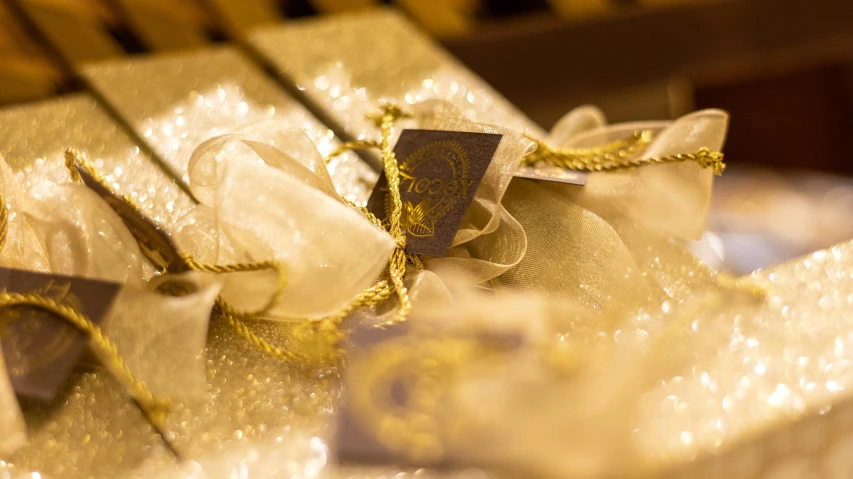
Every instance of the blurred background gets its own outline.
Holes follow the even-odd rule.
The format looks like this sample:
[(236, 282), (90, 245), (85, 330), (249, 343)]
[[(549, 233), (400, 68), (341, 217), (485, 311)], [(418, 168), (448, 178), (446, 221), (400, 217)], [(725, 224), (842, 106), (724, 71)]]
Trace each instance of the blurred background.
[(709, 262), (743, 273), (853, 237), (853, 101), (853, 0), (390, 0), (0, 0), (0, 108), (86, 89), (75, 73), (75, 65), (88, 61), (201, 47), (217, 42), (241, 43), (245, 31), (258, 26), (288, 22), (300, 17), (326, 15), (390, 4), (405, 14), (543, 127), (549, 128), (569, 109), (587, 103), (598, 104), (611, 122), (677, 117), (695, 109), (718, 107), (733, 114), (726, 152), (729, 169), (717, 182), (708, 235), (695, 249)]

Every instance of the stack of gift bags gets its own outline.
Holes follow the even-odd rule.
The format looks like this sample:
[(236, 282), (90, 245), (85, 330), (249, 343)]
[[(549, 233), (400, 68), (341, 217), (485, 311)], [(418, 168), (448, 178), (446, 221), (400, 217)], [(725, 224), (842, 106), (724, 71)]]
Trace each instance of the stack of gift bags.
[(740, 278), (712, 270), (689, 251), (704, 231), (714, 174), (721, 174), (728, 116), (717, 109), (696, 112), (676, 120), (609, 125), (595, 106), (573, 109), (547, 134), (393, 12), (379, 11), (258, 30), (245, 43), (325, 121), (325, 125), (262, 73), (232, 47), (85, 65), (80, 71), (133, 136), (86, 93), (0, 112), (0, 229), (0, 336), (4, 362), (0, 371), (0, 477), (209, 478), (335, 477), (806, 477), (845, 477), (850, 467), (847, 390), (853, 383), (852, 247), (847, 243)]

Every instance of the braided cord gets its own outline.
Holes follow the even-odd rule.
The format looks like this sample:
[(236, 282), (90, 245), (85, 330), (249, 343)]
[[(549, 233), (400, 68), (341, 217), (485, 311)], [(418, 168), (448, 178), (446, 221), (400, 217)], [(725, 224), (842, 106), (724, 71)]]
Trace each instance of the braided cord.
[(715, 175), (721, 175), (725, 167), (723, 153), (703, 147), (693, 153), (683, 153), (661, 157), (631, 158), (646, 149), (653, 139), (653, 132), (647, 130), (634, 133), (631, 137), (618, 140), (595, 148), (553, 148), (541, 141), (528, 137), (537, 144), (537, 149), (523, 159), (522, 165), (531, 165), (543, 162), (552, 166), (576, 171), (593, 172), (610, 172), (641, 167), (646, 165), (694, 162), (703, 168), (712, 168)]
[(92, 345), (101, 351), (108, 362), (108, 366), (120, 381), (124, 383), (148, 420), (158, 429), (163, 424), (171, 404), (167, 399), (157, 397), (151, 392), (146, 383), (135, 378), (127, 365), (121, 357), (115, 344), (104, 335), (102, 329), (82, 313), (76, 309), (39, 294), (31, 293), (27, 294), (3, 292), (0, 295), (0, 308), (30, 307), (47, 311), (69, 323), (89, 336)]
[(255, 263), (242, 263), (219, 265), (221, 264), (209, 264), (196, 261), (191, 255), (183, 254), (181, 256), (187, 266), (194, 271), (216, 273), (220, 274), (233, 273), (262, 271), (269, 270), (276, 272), (277, 276), (277, 284), (275, 293), (272, 295), (266, 305), (258, 311), (250, 312), (238, 312), (229, 307), (229, 310), (236, 314), (243, 316), (259, 316), (269, 311), (280, 299), (283, 293), (287, 283), (287, 276), (284, 268), (280, 263), (273, 261), (266, 261)]
[(288, 361), (300, 361), (308, 359), (304, 356), (284, 349), (271, 343), (265, 339), (259, 336), (250, 329), (243, 319), (258, 319), (253, 315), (244, 315), (234, 309), (219, 297), (215, 304), (215, 313), (225, 319), (234, 332), (255, 348), (277, 359)]
[[(422, 263), (417, 256), (405, 253), (406, 237), (401, 225), (402, 203), (400, 192), (400, 173), (397, 160), (390, 143), (393, 124), (396, 120), (407, 116), (397, 105), (384, 105), (381, 113), (372, 118), (380, 130), (381, 138), (379, 142), (363, 140), (344, 143), (327, 157), (326, 161), (353, 149), (380, 148), (384, 171), (388, 182), (391, 205), (388, 231), (398, 244), (390, 256), (388, 269), (389, 279), (380, 281), (362, 292), (349, 304), (340, 311), (328, 317), (303, 321), (302, 327), (321, 328), (329, 325), (336, 329), (346, 317), (358, 308), (374, 306), (388, 299), (395, 293), (400, 304), (393, 317), (378, 326), (386, 326), (405, 321), (411, 310), (411, 302), (403, 280), (408, 262), (422, 268)], [(635, 132), (631, 137), (593, 148), (554, 149), (535, 139), (538, 149), (523, 159), (523, 165), (544, 162), (554, 166), (581, 171), (606, 172), (639, 167), (648, 164), (661, 164), (693, 161), (704, 167), (713, 167), (716, 174), (720, 174), (725, 166), (722, 153), (702, 148), (697, 153), (688, 153), (656, 158), (630, 159), (636, 154), (644, 150), (653, 138), (652, 131)], [(279, 300), (286, 285), (286, 276), (283, 268), (276, 262), (245, 263), (222, 265), (200, 263), (187, 254), (181, 256), (191, 270), (223, 274), (250, 271), (273, 270), (278, 273), (278, 286), (276, 292), (264, 308), (255, 312), (238, 311), (220, 298), (217, 299), (215, 311), (224, 318), (239, 336), (265, 353), (283, 360), (304, 360), (305, 356), (284, 349), (270, 343), (250, 330), (244, 320), (257, 319)], [(97, 180), (109, 188), (102, 176), (75, 152), (69, 150), (66, 155), (66, 163), (74, 180), (81, 180), (74, 167), (74, 162), (81, 165)], [(380, 228), (381, 221), (366, 209), (349, 203)], [(139, 210), (129, 197), (126, 201)]]
[[(259, 312), (241, 312), (233, 308), (220, 298), (216, 301), (214, 311), (226, 320), (238, 336), (259, 349), (277, 358), (290, 360), (299, 359), (298, 355), (290, 353), (258, 336), (250, 330), (243, 320), (256, 317), (268, 311), (280, 298), (283, 293), (287, 280), (285, 270), (278, 262), (266, 261), (258, 263), (242, 263), (226, 265), (215, 265), (198, 262), (191, 255), (181, 254), (183, 262), (180, 266), (196, 271), (215, 273), (230, 273), (272, 270), (278, 274), (278, 282), (276, 291), (269, 301)], [(65, 165), (69, 172), (73, 181), (83, 183), (83, 180), (76, 168), (77, 165), (82, 168), (106, 189), (115, 194), (113, 189), (95, 167), (85, 160), (81, 154), (73, 149), (67, 149), (65, 155)], [(187, 290), (173, 281), (169, 281), (160, 285), (158, 289), (161, 293), (177, 296), (185, 294)], [(140, 215), (145, 216), (137, 204), (128, 195), (121, 198)]]
[(8, 233), (8, 227), (9, 211), (4, 198), (1, 191), (0, 194), (0, 253), (5, 245)]
[[(382, 115), (374, 119), (381, 132), (380, 150), (392, 204), (391, 214), (389, 220), (389, 232), (398, 244), (392, 253), (389, 263), (389, 273), (393, 287), (397, 294), (400, 305), (394, 316), (382, 325), (385, 326), (402, 322), (406, 320), (411, 310), (411, 303), (403, 280), (406, 270), (406, 236), (402, 226), (402, 201), (400, 193), (400, 173), (397, 160), (390, 143), (392, 128), (394, 121), (407, 115), (396, 105), (384, 105)], [(362, 299), (372, 301), (375, 296)], [(364, 298), (360, 295), (359, 299)]]
[(326, 158), (327, 163), (334, 158), (349, 151), (360, 149), (379, 148), (380, 144), (374, 141), (364, 140), (355, 140), (357, 141), (346, 142), (341, 145), (335, 150), (329, 154)]
[[(305, 324), (327, 324), (339, 326), (346, 317), (359, 308), (374, 306), (383, 302), (396, 293), (400, 304), (392, 318), (375, 326), (384, 327), (403, 322), (407, 319), (411, 309), (411, 302), (403, 280), (408, 262), (422, 267), (422, 263), (413, 255), (409, 255), (405, 252), (406, 238), (402, 225), (402, 199), (400, 195), (400, 173), (397, 160), (390, 142), (394, 121), (408, 116), (398, 105), (383, 105), (381, 114), (369, 116), (380, 130), (381, 137), (380, 142), (368, 141), (357, 141), (345, 143), (327, 157), (327, 161), (347, 151), (365, 148), (379, 148), (391, 198), (392, 210), (389, 219), (389, 232), (397, 244), (389, 260), (388, 272), (390, 280), (381, 280), (363, 291), (349, 304), (340, 311), (326, 318), (309, 320)], [(377, 227), (382, 228), (382, 222), (366, 208), (347, 201), (350, 206), (358, 210)]]

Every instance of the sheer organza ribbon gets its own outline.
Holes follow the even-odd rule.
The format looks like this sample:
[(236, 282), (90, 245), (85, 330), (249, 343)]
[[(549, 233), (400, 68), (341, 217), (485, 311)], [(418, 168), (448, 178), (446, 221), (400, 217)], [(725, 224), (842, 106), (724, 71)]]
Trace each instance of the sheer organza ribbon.
[[(530, 348), (520, 348), (542, 361), (532, 363), (528, 354), (510, 355), (504, 362), (465, 364), (447, 392), (451, 402), (446, 406), (472, 426), (446, 446), (451, 462), (496, 464), (560, 475), (568, 470), (579, 477), (609, 469), (614, 453), (635, 457), (629, 427), (637, 411), (622, 399), (636, 394), (647, 381), (631, 375), (626, 358), (638, 358), (645, 347), (662, 348), (660, 340), (646, 341), (663, 333), (676, 305), (719, 286), (722, 278), (694, 257), (680, 244), (682, 239), (696, 239), (702, 233), (710, 199), (713, 170), (690, 161), (590, 174), (584, 187), (544, 181), (513, 179), (501, 203), (522, 225), (527, 237), (527, 253), (515, 266), (493, 281), (498, 295), (457, 294), (452, 301), (422, 302), (421, 316), (434, 318), (441, 327), (489, 333), (519, 333)], [(700, 111), (672, 122), (635, 123), (605, 126), (603, 116), (596, 108), (582, 107), (564, 117), (546, 141), (557, 148), (590, 148), (629, 137), (637, 131), (651, 131), (650, 142), (631, 159), (674, 157), (703, 149), (719, 151), (726, 136), (727, 114), (717, 110)], [(625, 371), (616, 382), (602, 372), (617, 370), (616, 364)]]
[[(709, 206), (713, 171), (693, 162), (647, 166), (604, 173), (591, 173), (582, 188), (558, 183), (517, 180), (512, 183), (504, 199), (504, 205), (521, 223), (527, 235), (528, 253), (518, 265), (500, 278), (500, 285), (509, 290), (534, 292), (578, 302), (597, 314), (618, 317), (641, 306), (652, 296), (659, 298), (677, 295), (694, 278), (709, 276), (711, 272), (678, 243), (682, 239), (698, 239), (701, 235)], [(694, 152), (701, 148), (719, 150), (724, 142), (728, 115), (718, 110), (701, 111), (670, 122), (633, 123), (603, 126), (603, 115), (592, 107), (583, 107), (570, 113), (557, 124), (548, 142), (567, 147), (588, 147), (623, 138), (638, 130), (651, 130), (655, 134), (648, 146), (637, 155), (640, 159)], [(692, 276), (684, 275), (685, 267), (696, 271)]]
[[(341, 197), (334, 189), (325, 160), (302, 132), (282, 131), (275, 122), (255, 123), (202, 143), (193, 153), (189, 166), (190, 188), (201, 204), (182, 220), (178, 243), (202, 262), (219, 263), (275, 259), (285, 267), (290, 282), (276, 304), (266, 312), (270, 319), (318, 319), (340, 311), (378, 279), (396, 246), (392, 238)], [(533, 143), (512, 131), (470, 122), (445, 102), (429, 102), (413, 106), (411, 119), (393, 124), (397, 127), (502, 133), (504, 137), (445, 258), (423, 258), (425, 270), (408, 273), (406, 283), (413, 299), (428, 290), (443, 291), (442, 277), (462, 277), (472, 285), (493, 279), (518, 263), (525, 253), (525, 236), (520, 226), (499, 203), (522, 156), (532, 150)], [(227, 282), (222, 297), (242, 310), (254, 308), (268, 289), (269, 278), (241, 276)], [(387, 308), (359, 314), (377, 320), (388, 313)], [(251, 156), (230, 154), (239, 148), (256, 153), (256, 161), (244, 159)]]

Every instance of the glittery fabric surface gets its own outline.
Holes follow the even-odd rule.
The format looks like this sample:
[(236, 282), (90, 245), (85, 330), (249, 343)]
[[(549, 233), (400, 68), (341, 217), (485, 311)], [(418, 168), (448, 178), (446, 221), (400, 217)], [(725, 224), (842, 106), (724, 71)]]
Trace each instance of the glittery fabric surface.
[[(62, 183), (70, 180), (64, 161), (64, 151), (70, 146), (85, 154), (119, 192), (130, 196), (153, 218), (165, 223), (173, 222), (193, 207), (193, 202), (183, 190), (131, 141), (125, 132), (87, 95), (73, 95), (40, 103), (0, 110), (0, 151), (25, 188), (42, 178)], [(30, 433), (28, 445), (0, 464), (0, 477), (110, 477), (123, 468), (143, 462), (161, 447), (154, 433), (117, 382), (106, 372), (88, 372), (81, 367), (70, 379), (56, 400), (47, 403), (31, 400), (21, 401)]]
[[(174, 405), (164, 429), (186, 461), (177, 462), (132, 402), (123, 387), (105, 370), (80, 366), (54, 401), (21, 401), (30, 434), (26, 446), (0, 462), (0, 478), (170, 478), (365, 477), (426, 478), (447, 476), (421, 471), (402, 471), (396, 468), (331, 468), (328, 464), (331, 417), (341, 391), (337, 369), (297, 365), (268, 357), (237, 337), (226, 323), (215, 320), (211, 323), (206, 352), (207, 382), (205, 395), (195, 402)], [(62, 153), (71, 146), (85, 153), (120, 193), (131, 195), (153, 217), (169, 229), (193, 204), (190, 198), (139, 149), (90, 97), (78, 95), (33, 105), (0, 111), (0, 150), (25, 184), (40, 178), (68, 180)], [(286, 345), (291, 335), (278, 323), (259, 321), (251, 323), (252, 331), (274, 343)], [(482, 479), (483, 472), (466, 471), (449, 477)]]
[(400, 105), (409, 105), (431, 99), (448, 100), (470, 119), (481, 123), (494, 124), (543, 138), (545, 133), (480, 78), (474, 74), (392, 10), (374, 10), (368, 12), (291, 23), (287, 25), (258, 29), (249, 36), (251, 44), (285, 76), (295, 82), (296, 86), (334, 122), (339, 130), (359, 139), (376, 137), (375, 127), (364, 115), (374, 111), (379, 101), (392, 101)]
[[(235, 337), (228, 326), (216, 321), (211, 324), (207, 352), (208, 385), (205, 396), (198, 403), (176, 405), (165, 428), (185, 458), (213, 457), (222, 450), (242, 459), (229, 464), (237, 472), (251, 467), (246, 458), (267, 446), (279, 472), (296, 471), (307, 477), (325, 463), (325, 441), (314, 436), (326, 429), (336, 392), (336, 372), (297, 366), (269, 358)], [(149, 477), (157, 471), (171, 470), (174, 460), (120, 386), (108, 372), (81, 368), (72, 376), (62, 393), (52, 402), (25, 401), (22, 405), (29, 428), (29, 444), (0, 464), (0, 477), (83, 478)], [(139, 150), (89, 97), (74, 96), (35, 105), (0, 111), (0, 150), (24, 183), (40, 177), (61, 180), (67, 176), (62, 152), (72, 146), (88, 155), (118, 191), (132, 196), (167, 228), (193, 204), (186, 194)], [(253, 331), (283, 345), (287, 335), (277, 323), (254, 322)]]
[[(187, 167), (192, 151), (204, 140), (261, 119), (279, 121), (282, 129), (303, 129), (324, 156), (340, 145), (333, 133), (312, 116), (303, 106), (291, 98), (236, 50), (227, 46), (191, 52), (116, 60), (83, 66), (82, 73), (144, 141), (162, 158), (177, 175), (187, 181)], [(329, 167), (337, 189), (348, 199), (364, 203), (377, 178), (376, 174), (353, 153), (347, 153), (331, 161)], [(246, 148), (239, 148), (232, 153), (254, 155)]]
[(75, 148), (86, 156), (103, 174), (105, 178), (121, 195), (130, 195), (150, 217), (165, 223), (171, 223), (191, 210), (193, 202), (185, 192), (145, 154), (93, 99), (85, 95), (71, 95), (43, 102), (0, 110), (0, 153), (26, 188), (39, 178), (61, 183), (71, 180), (64, 164), (64, 151), (69, 148)]
[[(804, 477), (803, 471), (823, 471), (815, 477), (847, 477), (853, 465), (850, 435), (831, 425), (850, 425), (849, 391), (853, 386), (853, 302), (853, 243), (848, 242), (766, 270), (757, 271), (750, 277), (768, 290), (764, 301), (727, 301), (702, 307), (685, 326), (685, 345), (693, 359), (684, 363), (676, 374), (668, 374), (641, 399), (640, 420), (634, 433), (642, 452), (652, 461), (682, 462), (704, 456), (719, 457), (717, 461), (710, 460), (718, 472), (727, 468), (750, 477)], [(836, 414), (831, 421), (822, 421), (821, 416)], [(713, 477), (710, 467), (703, 472)]]

